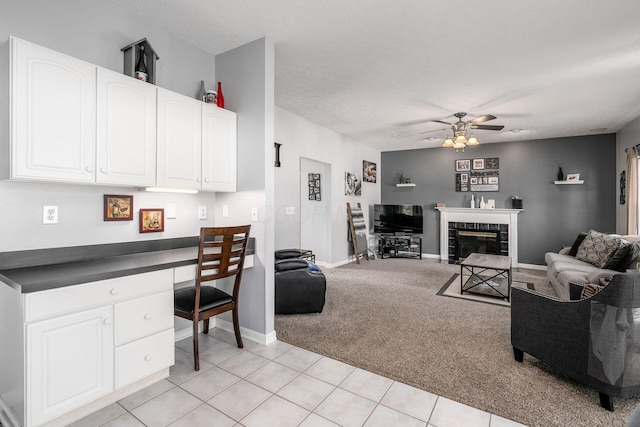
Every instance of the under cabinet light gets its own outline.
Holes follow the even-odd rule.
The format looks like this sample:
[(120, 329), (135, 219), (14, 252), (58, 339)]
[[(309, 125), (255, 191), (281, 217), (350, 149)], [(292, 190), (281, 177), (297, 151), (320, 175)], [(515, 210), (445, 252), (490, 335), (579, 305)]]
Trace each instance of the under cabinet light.
[(148, 187), (141, 189), (147, 192), (154, 192), (175, 193), (179, 193), (194, 194), (198, 193), (198, 190), (192, 189), (169, 188), (158, 187)]

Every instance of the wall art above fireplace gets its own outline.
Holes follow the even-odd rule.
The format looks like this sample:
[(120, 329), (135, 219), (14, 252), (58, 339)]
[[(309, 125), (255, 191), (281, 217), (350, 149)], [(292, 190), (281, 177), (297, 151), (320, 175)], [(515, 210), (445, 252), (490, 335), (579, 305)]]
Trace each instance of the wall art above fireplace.
[(469, 160), (456, 160), (455, 167), (456, 172), (455, 177), (455, 184), (456, 192), (495, 192), (499, 191), (499, 158), (494, 157), (490, 158), (480, 158)]

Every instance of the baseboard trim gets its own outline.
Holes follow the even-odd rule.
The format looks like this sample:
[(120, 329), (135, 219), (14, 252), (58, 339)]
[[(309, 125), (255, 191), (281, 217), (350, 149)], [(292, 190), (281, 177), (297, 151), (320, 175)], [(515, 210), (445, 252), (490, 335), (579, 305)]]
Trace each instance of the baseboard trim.
[(521, 263), (518, 263), (518, 268), (523, 268), (537, 270), (545, 270), (548, 268), (544, 265), (528, 264)]
[[(268, 334), (263, 334), (241, 326), (241, 332), (242, 338), (264, 345), (269, 345), (277, 340), (275, 331), (273, 331)], [(233, 323), (222, 319), (214, 318), (210, 318), (210, 328), (217, 328), (229, 332), (234, 333)], [(193, 334), (191, 326), (180, 330), (175, 330), (174, 334), (175, 338), (175, 342), (192, 337)], [(199, 331), (202, 332), (202, 322), (199, 326)]]

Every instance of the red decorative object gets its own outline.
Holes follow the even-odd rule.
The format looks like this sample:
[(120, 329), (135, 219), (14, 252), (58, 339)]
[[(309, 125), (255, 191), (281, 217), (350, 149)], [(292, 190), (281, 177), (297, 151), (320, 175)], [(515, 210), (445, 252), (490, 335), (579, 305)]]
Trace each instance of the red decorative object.
[(224, 108), (224, 98), (222, 90), (222, 84), (223, 83), (219, 82), (217, 84), (217, 106), (221, 108)]

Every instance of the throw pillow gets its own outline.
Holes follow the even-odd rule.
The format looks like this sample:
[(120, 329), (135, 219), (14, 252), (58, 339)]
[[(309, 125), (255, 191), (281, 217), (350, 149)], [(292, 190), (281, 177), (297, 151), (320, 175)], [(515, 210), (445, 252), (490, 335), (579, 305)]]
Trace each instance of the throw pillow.
[(605, 268), (622, 272), (625, 272), (629, 268), (635, 268), (635, 261), (640, 255), (640, 245), (638, 242), (632, 243), (628, 243), (624, 240), (622, 240), (623, 244), (619, 247), (609, 260)]
[(608, 262), (611, 257), (619, 247), (622, 240), (617, 236), (612, 236), (592, 230), (590, 230), (585, 237), (579, 247), (576, 255), (576, 259), (592, 264), (600, 268), (605, 268)]
[(578, 249), (580, 245), (583, 241), (587, 234), (586, 232), (580, 232), (580, 233), (575, 240), (569, 251), (568, 255), (574, 257), (576, 256)]
[(601, 291), (604, 287), (596, 284), (590, 283), (588, 283), (583, 286), (582, 291), (580, 298), (581, 299), (585, 299), (591, 297)]

